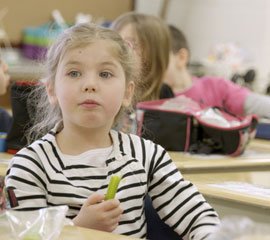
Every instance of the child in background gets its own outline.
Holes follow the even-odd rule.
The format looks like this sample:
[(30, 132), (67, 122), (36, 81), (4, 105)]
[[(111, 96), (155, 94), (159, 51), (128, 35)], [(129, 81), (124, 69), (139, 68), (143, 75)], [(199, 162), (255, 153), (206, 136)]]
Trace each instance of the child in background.
[[(169, 29), (166, 23), (161, 19), (156, 16), (133, 12), (129, 12), (121, 15), (112, 23), (111, 28), (117, 31), (122, 37), (132, 47), (136, 61), (136, 66), (137, 70), (140, 74), (136, 84), (136, 91), (137, 93), (135, 101), (136, 102), (160, 99), (174, 97), (174, 95), (170, 87), (162, 81), (169, 63), (170, 41)], [(136, 121), (134, 112), (130, 112), (129, 114), (123, 116), (115, 128), (127, 133), (137, 133), (137, 128)]]
[(0, 95), (4, 95), (7, 91), (8, 85), (9, 85), (10, 77), (8, 73), (8, 66), (4, 61), (0, 59)]
[(129, 12), (120, 16), (113, 22), (111, 27), (121, 35), (125, 41), (129, 42), (133, 49), (137, 60), (138, 68), (140, 71), (140, 78), (138, 84), (137, 84), (140, 94), (137, 100), (140, 101), (155, 100), (157, 99), (173, 97), (174, 95), (170, 88), (165, 84), (163, 82), (164, 75), (168, 66), (169, 61), (170, 43), (170, 36), (168, 26), (163, 20), (156, 16), (133, 12)]
[[(8, 191), (13, 191), (17, 201), (11, 202), (13, 208), (20, 210), (33, 210), (56, 205), (69, 205), (67, 217), (72, 218), (75, 225), (95, 229), (142, 238), (146, 238), (146, 224), (144, 210), (144, 200), (147, 193), (151, 196), (153, 203), (161, 218), (169, 225), (182, 237), (186, 239), (203, 239), (215, 230), (219, 220), (216, 213), (192, 184), (184, 179), (164, 149), (160, 146), (131, 134), (126, 134), (112, 130), (113, 126), (122, 110), (130, 106), (136, 79), (136, 67), (134, 70), (133, 54), (129, 47), (115, 31), (87, 24), (81, 24), (67, 29), (51, 47), (47, 56), (47, 76), (44, 80), (43, 94), (39, 99), (40, 103), (36, 120), (42, 121), (32, 129), (36, 137), (48, 131), (46, 135), (19, 151), (12, 160), (7, 174), (5, 183)], [(117, 174), (123, 176), (114, 200), (103, 200), (111, 176)]]
[(169, 26), (172, 42), (172, 46), (169, 65), (164, 82), (170, 86), (176, 96), (183, 95), (192, 99), (206, 107), (213, 106), (220, 107), (236, 115), (256, 114), (260, 117), (270, 118), (270, 97), (251, 92), (249, 89), (240, 86), (228, 80), (218, 77), (214, 77), (206, 76), (199, 78), (191, 76), (187, 68), (190, 53), (187, 41), (183, 33), (173, 25)]
[[(10, 81), (10, 77), (8, 73), (8, 66), (0, 57), (0, 96), (5, 94), (9, 85)], [(0, 108), (0, 132), (3, 132), (8, 133), (8, 132), (10, 129), (12, 122), (12, 118), (6, 110), (2, 108)]]

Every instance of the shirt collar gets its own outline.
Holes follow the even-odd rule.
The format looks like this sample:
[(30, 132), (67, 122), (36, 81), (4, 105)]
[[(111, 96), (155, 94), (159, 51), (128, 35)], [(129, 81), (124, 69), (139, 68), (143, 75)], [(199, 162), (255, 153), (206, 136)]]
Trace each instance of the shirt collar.
[[(122, 139), (123, 135), (122, 133), (112, 129), (110, 130), (110, 134), (112, 141), (113, 149), (112, 154), (108, 157), (111, 158), (115, 158), (116, 160), (120, 160), (124, 157), (122, 156), (128, 155), (124, 152), (124, 148), (120, 147), (123, 146), (123, 142)], [(56, 133), (60, 131), (63, 127), (62, 120), (55, 125), (55, 127), (49, 132), (55, 136)]]

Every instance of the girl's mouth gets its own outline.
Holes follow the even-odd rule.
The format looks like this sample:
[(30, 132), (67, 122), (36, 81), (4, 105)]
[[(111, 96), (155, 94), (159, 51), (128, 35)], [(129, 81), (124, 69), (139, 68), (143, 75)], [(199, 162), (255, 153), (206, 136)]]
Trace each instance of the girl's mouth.
[(100, 104), (97, 102), (93, 100), (85, 100), (87, 101), (82, 101), (84, 102), (80, 103), (80, 106), (87, 108), (95, 108), (99, 106)]

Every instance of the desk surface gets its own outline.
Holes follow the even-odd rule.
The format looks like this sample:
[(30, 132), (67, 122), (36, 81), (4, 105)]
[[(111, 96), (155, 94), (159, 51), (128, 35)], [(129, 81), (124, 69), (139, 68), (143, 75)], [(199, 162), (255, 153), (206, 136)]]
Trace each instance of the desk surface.
[[(132, 240), (137, 239), (139, 238), (129, 237), (127, 236), (114, 234), (100, 231), (72, 226), (65, 226), (62, 231), (58, 239), (59, 240)], [(4, 236), (4, 240), (10, 240), (14, 239), (10, 234)]]
[(6, 153), (4, 152), (0, 152), (0, 160), (10, 160), (13, 156), (13, 154)]
[(0, 159), (0, 176), (5, 176), (6, 172), (8, 168), (9, 160), (5, 160), (4, 158), (4, 160)]
[(270, 140), (260, 139), (256, 139), (256, 138), (252, 140), (251, 141), (248, 146), (248, 149), (261, 150), (270, 152)]
[[(233, 157), (221, 155), (204, 155), (192, 154), (180, 152), (168, 152), (176, 165), (181, 171), (182, 173), (209, 172), (225, 171), (260, 170), (270, 170), (270, 140), (253, 139), (246, 150), (243, 155), (237, 157)], [(0, 152), (0, 160), (12, 159), (13, 155), (12, 154), (4, 153)]]
[(11, 158), (14, 156), (11, 154), (0, 152), (0, 176), (4, 176), (6, 173), (8, 166), (9, 163)]
[(127, 240), (138, 239), (136, 238), (126, 236), (109, 233), (98, 231), (90, 229), (83, 228), (72, 226), (65, 226), (60, 236), (59, 240), (75, 240), (73, 239), (80, 240), (123, 240)]
[(192, 154), (180, 152), (169, 152), (172, 159), (178, 168), (182, 173), (205, 172), (222, 171), (222, 172), (230, 170), (231, 171), (252, 170), (270, 170), (270, 141), (266, 140), (262, 140), (254, 139), (250, 143), (246, 150), (241, 156), (235, 157), (214, 154), (212, 155)]
[(206, 196), (218, 199), (221, 199), (245, 204), (255, 206), (262, 208), (266, 208), (270, 211), (270, 171), (253, 171), (251, 172), (241, 172), (219, 173), (213, 173), (191, 174), (184, 174), (185, 179), (189, 180), (196, 185), (201, 193)]

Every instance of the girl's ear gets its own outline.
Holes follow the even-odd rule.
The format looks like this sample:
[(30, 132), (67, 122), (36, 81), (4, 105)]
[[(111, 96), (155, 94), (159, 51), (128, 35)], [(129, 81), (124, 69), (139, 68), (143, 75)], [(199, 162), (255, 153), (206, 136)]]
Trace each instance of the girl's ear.
[(55, 105), (56, 105), (58, 101), (57, 102), (57, 98), (55, 94), (54, 87), (53, 88), (52, 84), (46, 83), (46, 90), (50, 104)]
[(127, 86), (126, 89), (124, 97), (122, 102), (122, 106), (125, 107), (129, 107), (132, 101), (133, 95), (134, 95), (135, 83), (132, 81), (130, 81)]
[(180, 68), (186, 68), (189, 60), (189, 53), (187, 49), (183, 48), (182, 48), (175, 54), (177, 61), (177, 66)]

